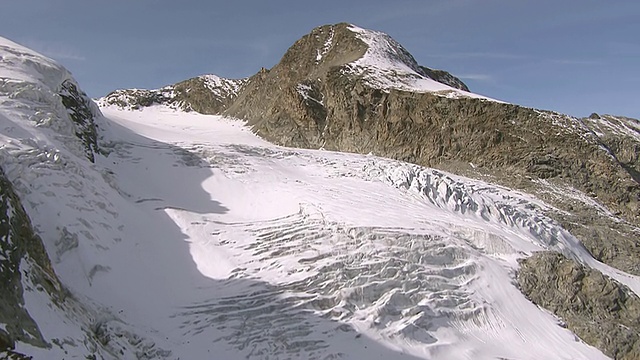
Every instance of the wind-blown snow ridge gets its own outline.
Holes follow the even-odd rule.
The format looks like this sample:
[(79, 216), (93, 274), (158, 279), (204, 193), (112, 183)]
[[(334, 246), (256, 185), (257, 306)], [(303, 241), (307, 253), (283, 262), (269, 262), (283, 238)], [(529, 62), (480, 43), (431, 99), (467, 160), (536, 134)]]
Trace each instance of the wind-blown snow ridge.
[(470, 97), (494, 101), (497, 100), (469, 92), (463, 91), (438, 82), (424, 75), (418, 64), (409, 52), (400, 44), (388, 35), (381, 32), (365, 29), (352, 25), (347, 28), (356, 34), (368, 47), (366, 53), (359, 59), (347, 65), (346, 71), (356, 74), (365, 76), (371, 86), (385, 90), (394, 89), (422, 92), (434, 92), (450, 98), (465, 97)]

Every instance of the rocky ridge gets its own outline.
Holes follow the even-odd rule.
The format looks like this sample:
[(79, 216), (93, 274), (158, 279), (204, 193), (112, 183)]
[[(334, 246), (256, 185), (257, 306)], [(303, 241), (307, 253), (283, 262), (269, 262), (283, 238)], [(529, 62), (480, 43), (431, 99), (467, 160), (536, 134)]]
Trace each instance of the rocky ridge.
[[(48, 346), (36, 323), (31, 317), (25, 307), (23, 283), (23, 277), (28, 277), (31, 283), (41, 291), (54, 298), (59, 299), (64, 296), (59, 282), (53, 270), (41, 240), (34, 232), (31, 226), (30, 221), (11, 185), (4, 173), (0, 170), (0, 281), (3, 291), (0, 297), (0, 323), (5, 324), (0, 330), (0, 355), (3, 351), (13, 353), (17, 358), (18, 354), (14, 352), (16, 341), (20, 341), (36, 346), (43, 347)], [(25, 266), (21, 266), (23, 261), (29, 264), (30, 271), (23, 274)]]
[(203, 75), (155, 90), (127, 89), (114, 91), (98, 101), (102, 105), (113, 105), (133, 110), (158, 104), (166, 105), (172, 108), (187, 111), (194, 111), (207, 114), (220, 113), (226, 110), (229, 105), (233, 102), (240, 91), (249, 79), (228, 79), (219, 77), (215, 75)]
[(470, 90), (464, 82), (458, 78), (454, 76), (448, 72), (444, 70), (437, 69), (433, 69), (423, 66), (418, 66), (426, 76), (436, 81), (457, 89), (465, 91), (470, 93)]

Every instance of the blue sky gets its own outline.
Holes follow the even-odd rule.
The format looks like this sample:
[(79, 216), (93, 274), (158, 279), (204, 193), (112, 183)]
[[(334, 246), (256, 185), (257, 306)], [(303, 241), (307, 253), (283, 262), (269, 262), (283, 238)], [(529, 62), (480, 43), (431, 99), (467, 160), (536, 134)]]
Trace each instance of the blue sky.
[(263, 67), (269, 68), (276, 64), (289, 46), (316, 26), (330, 23), (347, 22), (388, 33), (406, 47), (422, 65), (446, 70), (462, 78), (474, 92), (509, 102), (581, 116), (596, 112), (640, 117), (640, 1), (565, 0), (561, 1), (472, 0), (322, 1), (216, 1), (116, 0), (100, 2), (81, 0), (1, 0), (0, 5), (0, 35), (27, 46), (59, 61), (69, 69), (90, 96), (97, 97), (119, 88), (155, 88), (206, 73), (234, 78), (250, 76)]

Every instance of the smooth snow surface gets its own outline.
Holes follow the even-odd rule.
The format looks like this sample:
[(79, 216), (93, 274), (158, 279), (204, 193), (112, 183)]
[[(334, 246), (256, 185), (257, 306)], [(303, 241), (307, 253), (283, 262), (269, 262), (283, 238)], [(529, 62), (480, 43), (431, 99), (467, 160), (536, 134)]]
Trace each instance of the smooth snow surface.
[[(368, 156), (283, 148), (266, 143), (251, 133), (241, 122), (220, 117), (181, 112), (162, 107), (153, 107), (133, 112), (103, 107), (103, 147), (111, 153), (91, 165), (81, 165), (84, 177), (73, 177), (54, 171), (30, 178), (37, 191), (23, 193), (36, 226), (43, 234), (62, 233), (46, 244), (60, 276), (73, 292), (104, 306), (105, 321), (115, 319), (136, 334), (154, 357), (176, 359), (218, 358), (223, 359), (497, 359), (606, 359), (604, 355), (579, 340), (559, 324), (559, 320), (526, 300), (513, 283), (516, 259), (541, 249), (556, 249), (611, 274), (638, 291), (638, 278), (613, 271), (590, 258), (575, 239), (542, 214), (543, 203), (520, 193), (409, 164)], [(58, 238), (76, 238), (71, 246)]]
[(640, 120), (623, 117), (617, 117), (609, 115), (605, 115), (596, 119), (586, 118), (583, 121), (590, 123), (596, 134), (600, 137), (602, 137), (608, 134), (612, 134), (619, 137), (630, 137), (636, 141), (640, 141)]

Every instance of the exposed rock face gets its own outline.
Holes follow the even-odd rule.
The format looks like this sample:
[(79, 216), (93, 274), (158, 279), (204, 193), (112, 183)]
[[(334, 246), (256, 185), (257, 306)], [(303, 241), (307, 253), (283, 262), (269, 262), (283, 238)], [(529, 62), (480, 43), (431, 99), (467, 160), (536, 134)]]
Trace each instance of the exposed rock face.
[(0, 352), (13, 349), (17, 340), (38, 347), (45, 347), (49, 346), (43, 338), (37, 325), (24, 307), (22, 278), (23, 262), (29, 263), (30, 269), (28, 275), (31, 281), (55, 298), (60, 298), (64, 295), (62, 289), (53, 270), (41, 240), (34, 232), (31, 226), (30, 221), (13, 189), (11, 184), (0, 169), (0, 286), (2, 290), (0, 294), (0, 324), (6, 324), (5, 329), (0, 329)]
[(582, 119), (587, 126), (595, 133), (610, 152), (614, 155), (616, 159), (635, 180), (636, 182), (640, 182), (640, 121), (635, 119), (620, 116), (604, 115), (600, 116), (595, 113), (596, 117), (592, 116)]
[(101, 115), (98, 109), (94, 102), (88, 98), (86, 94), (79, 89), (73, 81), (67, 80), (61, 84), (60, 98), (63, 104), (68, 111), (69, 116), (76, 127), (75, 134), (82, 142), (85, 148), (86, 155), (89, 160), (93, 162), (95, 153), (99, 153), (99, 147), (97, 141), (97, 133), (95, 121), (95, 117)]
[(294, 44), (285, 54), (278, 65), (268, 71), (263, 71), (252, 77), (237, 99), (226, 113), (232, 116), (249, 120), (258, 134), (272, 141), (282, 144), (289, 143), (295, 146), (317, 148), (323, 145), (321, 135), (326, 125), (329, 116), (324, 97), (326, 90), (332, 84), (326, 84), (333, 71), (340, 71), (341, 67), (362, 57), (367, 49), (366, 44), (358, 39), (347, 28), (349, 24), (341, 24), (334, 26), (325, 26), (317, 28)]
[(551, 311), (563, 320), (567, 327), (586, 342), (600, 349), (606, 354), (616, 359), (640, 359), (640, 299), (628, 289), (609, 278), (594, 270), (586, 268), (575, 262), (557, 253), (541, 252), (521, 261), (521, 268), (517, 276), (518, 283), (522, 291), (531, 301)]
[(427, 68), (429, 67), (420, 66), (420, 68), (426, 76), (441, 83), (448, 85), (454, 88), (469, 92), (470, 91), (466, 84), (459, 79), (448, 72), (444, 70), (433, 69)]

